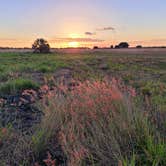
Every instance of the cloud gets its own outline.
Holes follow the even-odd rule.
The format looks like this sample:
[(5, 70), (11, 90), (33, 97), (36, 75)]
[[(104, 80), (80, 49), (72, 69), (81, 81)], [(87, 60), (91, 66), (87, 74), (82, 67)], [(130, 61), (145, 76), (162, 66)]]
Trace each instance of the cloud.
[(89, 32), (85, 32), (85, 35), (87, 35), (91, 36), (96, 34), (97, 33)]
[(102, 42), (105, 40), (99, 39), (85, 38), (55, 38), (51, 40), (48, 41), (52, 43), (55, 42)]
[(104, 27), (102, 28), (98, 28), (97, 31), (110, 31), (111, 30), (112, 31), (116, 29), (112, 27)]

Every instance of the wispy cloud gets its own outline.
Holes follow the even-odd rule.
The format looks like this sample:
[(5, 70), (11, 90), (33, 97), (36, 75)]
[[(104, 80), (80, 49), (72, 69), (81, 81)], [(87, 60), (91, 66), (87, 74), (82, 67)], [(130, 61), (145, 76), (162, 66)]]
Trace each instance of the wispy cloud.
[(85, 38), (55, 38), (48, 41), (51, 42), (102, 42), (105, 40), (99, 39)]
[(116, 29), (113, 27), (105, 27), (96, 29), (98, 31), (112, 31)]
[(96, 35), (96, 33), (92, 32), (85, 32), (85, 35), (90, 35), (88, 36)]

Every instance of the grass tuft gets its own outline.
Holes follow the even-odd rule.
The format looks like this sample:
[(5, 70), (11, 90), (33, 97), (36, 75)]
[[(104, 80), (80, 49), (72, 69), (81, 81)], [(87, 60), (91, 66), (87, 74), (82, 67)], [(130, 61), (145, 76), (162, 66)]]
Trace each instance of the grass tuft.
[(17, 80), (12, 80), (5, 83), (1, 85), (0, 86), (0, 94), (1, 96), (6, 95), (13, 95), (18, 93), (24, 90), (28, 89), (32, 89), (37, 90), (39, 87), (40, 86), (36, 83), (30, 80), (24, 79), (15, 79)]

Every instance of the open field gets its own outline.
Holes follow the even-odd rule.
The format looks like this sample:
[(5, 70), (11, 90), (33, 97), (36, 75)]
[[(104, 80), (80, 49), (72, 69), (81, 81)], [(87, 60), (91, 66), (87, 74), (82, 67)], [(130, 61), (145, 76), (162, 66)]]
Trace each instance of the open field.
[[(34, 54), (27, 50), (21, 51), (22, 50), (17, 50), (13, 52), (2, 52), (0, 55), (0, 60), (1, 64), (0, 69), (0, 79), (1, 83), (5, 82), (12, 79), (23, 78), (28, 78), (33, 79), (39, 83), (42, 83), (42, 79), (49, 75), (53, 76), (57, 74), (58, 69), (66, 69), (66, 68), (72, 72), (72, 75), (88, 79), (88, 74), (90, 74), (89, 78), (101, 76), (101, 77), (108, 76), (112, 77), (115, 76), (121, 76), (127, 79), (127, 76), (131, 76), (132, 80), (145, 81), (143, 80), (160, 81), (165, 82), (166, 49), (112, 49), (99, 49), (95, 50), (65, 49), (61, 49), (57, 50), (54, 50), (52, 54), (42, 55)], [(80, 72), (85, 73), (80, 76)]]
[[(64, 48), (60, 49), (52, 48), (51, 51), (52, 52), (66, 53), (74, 51), (72, 52), (83, 52), (81, 53), (90, 52), (103, 52), (118, 53), (135, 54), (140, 54), (144, 55), (147, 54), (151, 55), (152, 54), (154, 55), (155, 53), (160, 54), (165, 54), (166, 50), (166, 48), (138, 48), (140, 49), (136, 48), (119, 49), (94, 49), (96, 50), (90, 49), (76, 49), (78, 48), (70, 49)], [(19, 53), (24, 52), (33, 52), (33, 50), (31, 49), (21, 49), (17, 48), (19, 49), (13, 48), (15, 49), (0, 49), (1, 54), (2, 53), (7, 52), (11, 52), (11, 53), (15, 52)]]
[(116, 165), (122, 166), (135, 165), (162, 165), (166, 165), (166, 49), (161, 49), (156, 48), (152, 49), (98, 49), (94, 50), (66, 49), (54, 49), (52, 54), (34, 54), (29, 50), (0, 50), (0, 165), (9, 165), (13, 166), (22, 165), (45, 165), (49, 166), (58, 165), (69, 165), (73, 166), (86, 165), (97, 165), (101, 166)]

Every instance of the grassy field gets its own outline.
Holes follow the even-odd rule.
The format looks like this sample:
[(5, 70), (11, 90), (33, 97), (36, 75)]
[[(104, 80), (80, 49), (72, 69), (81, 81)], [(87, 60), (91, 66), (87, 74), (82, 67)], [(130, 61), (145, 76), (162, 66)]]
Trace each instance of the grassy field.
[(4, 166), (9, 165), (14, 166), (44, 165), (48, 166), (61, 165), (69, 165), (74, 166), (85, 165), (106, 166), (110, 165), (127, 166), (141, 165), (154, 166), (162, 166), (166, 165), (166, 54), (165, 49), (145, 49), (131, 50), (133, 49), (112, 50), (89, 50), (83, 51), (76, 50), (61, 50), (48, 54), (34, 54), (30, 52), (10, 52), (0, 53), (0, 165)]

